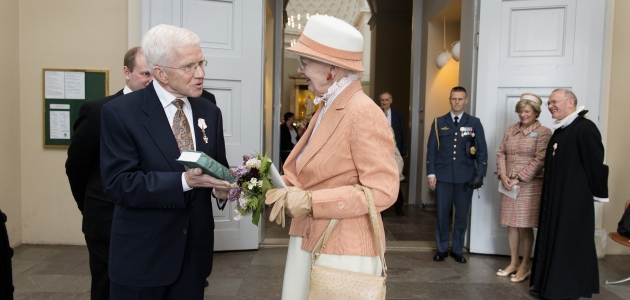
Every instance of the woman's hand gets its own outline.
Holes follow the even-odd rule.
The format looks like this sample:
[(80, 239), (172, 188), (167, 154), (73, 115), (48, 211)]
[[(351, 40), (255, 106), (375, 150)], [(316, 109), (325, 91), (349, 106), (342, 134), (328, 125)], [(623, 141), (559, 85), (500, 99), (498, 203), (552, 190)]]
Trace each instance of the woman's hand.
[(510, 191), (512, 187), (512, 185), (510, 183), (511, 179), (510, 181), (509, 177), (503, 174), (500, 175), (501, 181), (501, 182), (506, 190)]

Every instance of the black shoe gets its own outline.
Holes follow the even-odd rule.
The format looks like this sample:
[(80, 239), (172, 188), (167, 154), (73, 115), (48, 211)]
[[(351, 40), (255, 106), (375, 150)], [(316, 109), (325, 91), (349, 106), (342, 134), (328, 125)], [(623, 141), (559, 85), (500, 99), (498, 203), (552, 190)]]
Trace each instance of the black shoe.
[(542, 298), (540, 293), (532, 289), (528, 291), (530, 295), (539, 299), (544, 299)]
[(396, 215), (401, 216), (405, 216), (404, 212), (403, 212), (402, 208), (395, 208), (395, 211)]
[(434, 261), (444, 261), (444, 260), (447, 255), (447, 253), (445, 252), (439, 252), (439, 250), (433, 258)]
[(467, 262), (465, 258), (462, 254), (456, 254), (451, 251), (450, 254), (451, 257), (454, 258), (455, 261), (459, 263), (465, 263)]
[(209, 285), (209, 284), (208, 280), (205, 280), (204, 287), (208, 287)]

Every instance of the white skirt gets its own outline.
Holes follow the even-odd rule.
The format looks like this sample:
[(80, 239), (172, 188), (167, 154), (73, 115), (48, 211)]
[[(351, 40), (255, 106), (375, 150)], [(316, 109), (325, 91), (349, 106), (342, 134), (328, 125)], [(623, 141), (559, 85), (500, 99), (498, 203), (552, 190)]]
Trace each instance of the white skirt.
[[(306, 299), (310, 277), (312, 256), (311, 252), (301, 249), (303, 238), (292, 236), (290, 238), (284, 275), (282, 295), (282, 300)], [(315, 265), (356, 272), (375, 275), (382, 275), (382, 265), (379, 255), (372, 257), (353, 255), (341, 255), (321, 254), (317, 260)]]

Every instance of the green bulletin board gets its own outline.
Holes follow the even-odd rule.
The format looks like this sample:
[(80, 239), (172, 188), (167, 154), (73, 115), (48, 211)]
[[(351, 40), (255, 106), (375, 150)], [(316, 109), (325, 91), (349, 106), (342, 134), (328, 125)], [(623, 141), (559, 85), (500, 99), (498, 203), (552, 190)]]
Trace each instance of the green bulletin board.
[(73, 133), (73, 126), (79, 115), (79, 108), (84, 102), (102, 98), (108, 95), (108, 86), (109, 78), (108, 70), (53, 69), (43, 69), (43, 108), (44, 132), (43, 143), (44, 147), (55, 148), (67, 148), (70, 144), (70, 138)]

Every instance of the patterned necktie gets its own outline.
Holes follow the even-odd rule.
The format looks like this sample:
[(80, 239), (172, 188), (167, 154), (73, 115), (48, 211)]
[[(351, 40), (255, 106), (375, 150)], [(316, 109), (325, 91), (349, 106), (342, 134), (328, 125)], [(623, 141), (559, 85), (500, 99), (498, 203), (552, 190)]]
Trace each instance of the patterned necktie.
[(182, 150), (194, 150), (194, 145), (190, 128), (189, 123), (186, 116), (183, 111), (184, 102), (178, 98), (171, 102), (177, 107), (177, 111), (173, 119), (172, 128), (175, 137), (181, 154)]
[(458, 118), (459, 120), (458, 116), (455, 116), (454, 119), (454, 124), (456, 128), (458, 125)]

